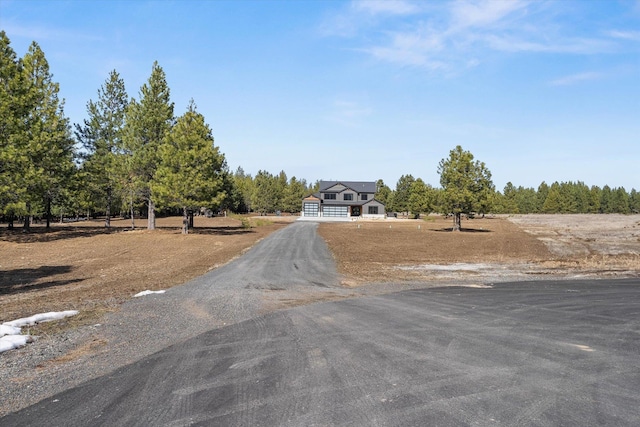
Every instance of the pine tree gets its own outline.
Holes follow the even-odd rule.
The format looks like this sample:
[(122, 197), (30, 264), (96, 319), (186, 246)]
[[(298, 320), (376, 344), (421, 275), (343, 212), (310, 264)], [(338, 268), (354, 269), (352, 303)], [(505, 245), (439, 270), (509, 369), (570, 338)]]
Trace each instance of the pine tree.
[(629, 205), (629, 195), (626, 191), (624, 187), (620, 187), (613, 189), (611, 197), (611, 212), (616, 213), (625, 214), (629, 214), (631, 211)]
[(482, 161), (473, 161), (474, 157), (472, 153), (463, 150), (461, 145), (450, 151), (449, 159), (442, 159), (438, 167), (442, 189), (439, 195), (439, 203), (442, 213), (454, 215), (453, 231), (461, 231), (461, 214), (483, 213), (488, 210), (495, 191), (490, 172)]
[(251, 201), (252, 209), (263, 214), (274, 211), (278, 195), (277, 184), (277, 177), (274, 177), (270, 172), (259, 170), (254, 180), (253, 192), (252, 194)]
[(237, 212), (250, 212), (252, 204), (251, 199), (254, 189), (254, 182), (251, 175), (245, 173), (241, 167), (238, 167), (236, 171), (233, 175), (233, 181), (234, 187), (238, 193), (239, 198), (239, 202), (237, 206)]
[(174, 122), (173, 110), (175, 105), (170, 101), (170, 90), (167, 84), (165, 73), (158, 63), (154, 62), (149, 80), (140, 88), (139, 101), (132, 100), (127, 109), (123, 139), (125, 152), (129, 157), (122, 162), (127, 166), (124, 174), (127, 178), (128, 190), (131, 195), (138, 194), (147, 202), (148, 216), (148, 223), (147, 228), (151, 230), (155, 229), (155, 196), (152, 190), (152, 185), (160, 160), (159, 148), (172, 127)]
[(391, 207), (389, 203), (392, 190), (386, 185), (382, 179), (378, 179), (376, 183), (376, 190), (375, 199), (384, 204), (387, 208)]
[(636, 191), (633, 187), (629, 194), (629, 202), (630, 212), (636, 214), (640, 213), (640, 192)]
[(189, 211), (203, 207), (217, 208), (224, 201), (226, 194), (223, 190), (224, 184), (223, 175), (226, 165), (224, 156), (214, 144), (214, 139), (210, 128), (205, 122), (204, 116), (196, 111), (196, 104), (191, 100), (186, 113), (178, 119), (175, 125), (168, 134), (159, 148), (159, 163), (154, 179), (151, 183), (151, 190), (160, 207), (178, 207), (182, 209), (183, 215), (183, 234), (187, 234), (189, 226)]
[(84, 158), (83, 167), (88, 178), (87, 183), (90, 190), (99, 200), (103, 201), (106, 215), (105, 227), (110, 227), (110, 221), (115, 190), (118, 182), (117, 176), (119, 155), (122, 149), (122, 138), (128, 99), (124, 83), (117, 72), (113, 70), (106, 81), (98, 91), (98, 100), (95, 102), (91, 100), (87, 103), (87, 113), (89, 118), (84, 120), (83, 125), (76, 124), (76, 137), (86, 150)]
[(409, 207), (410, 211), (417, 219), (421, 213), (430, 213), (433, 209), (433, 189), (429, 184), (425, 184), (421, 178), (417, 178), (410, 186)]
[(18, 60), (15, 51), (11, 48), (9, 39), (4, 31), (0, 31), (0, 213), (9, 216), (9, 228), (13, 228), (13, 219), (16, 215), (25, 213), (23, 171), (27, 161), (20, 135), (24, 132), (23, 126), (26, 121), (26, 110), (23, 105), (26, 87), (22, 70), (22, 61)]
[(410, 174), (406, 175), (402, 175), (399, 179), (396, 184), (396, 188), (394, 192), (393, 205), (393, 210), (395, 211), (408, 213), (410, 210), (410, 203), (409, 201), (411, 193), (411, 187), (415, 180), (415, 178)]
[(25, 106), (27, 110), (25, 125), (20, 134), (19, 144), (23, 154), (27, 156), (27, 162), (23, 170), (26, 207), (25, 229), (29, 228), (29, 216), (39, 210), (45, 214), (48, 229), (50, 225), (51, 205), (60, 194), (63, 188), (69, 185), (69, 181), (75, 172), (73, 139), (71, 135), (69, 122), (63, 111), (64, 102), (58, 99), (59, 85), (53, 81), (46, 58), (37, 43), (33, 42), (24, 57), (22, 70), (26, 87)]
[(507, 213), (520, 213), (517, 202), (517, 190), (514, 185), (509, 181), (505, 186), (503, 190), (503, 194), (504, 196), (502, 202), (502, 209)]
[(537, 212), (544, 212), (543, 207), (549, 192), (549, 188), (548, 184), (544, 181), (538, 186), (537, 192), (536, 199), (536, 208)]
[(302, 200), (307, 194), (308, 190), (305, 180), (297, 180), (296, 177), (292, 177), (289, 181), (284, 191), (283, 196), (282, 207), (283, 211), (291, 213), (300, 212)]
[(600, 213), (613, 213), (612, 205), (611, 200), (612, 202), (612, 192), (611, 188), (606, 184), (602, 189), (600, 193), (600, 207), (599, 209)]
[(547, 213), (558, 213), (562, 212), (563, 207), (561, 191), (560, 190), (560, 183), (554, 182), (549, 188), (546, 198), (542, 207), (542, 212)]

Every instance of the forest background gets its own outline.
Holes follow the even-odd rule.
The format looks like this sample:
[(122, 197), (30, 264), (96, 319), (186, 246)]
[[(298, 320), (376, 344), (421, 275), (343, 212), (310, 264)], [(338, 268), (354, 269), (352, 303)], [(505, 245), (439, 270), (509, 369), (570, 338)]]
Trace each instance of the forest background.
[[(97, 99), (87, 101), (87, 118), (81, 123), (71, 124), (64, 114), (64, 100), (58, 99), (59, 85), (55, 82), (44, 53), (37, 43), (33, 41), (24, 57), (18, 58), (4, 30), (0, 37), (0, 218), (13, 228), (15, 221), (21, 221), (24, 230), (28, 230), (33, 218), (43, 218), (49, 224), (52, 219), (104, 216), (107, 228), (113, 215), (130, 218), (132, 227), (136, 227), (135, 218), (145, 217), (149, 229), (155, 228), (155, 215), (184, 215), (183, 232), (187, 231), (192, 213), (212, 215), (222, 213), (300, 213), (302, 198), (318, 190), (319, 182), (309, 183), (304, 178), (288, 177), (284, 170), (277, 174), (262, 169), (253, 177), (240, 167), (230, 172), (221, 148), (215, 144), (211, 129), (192, 99), (183, 115), (176, 116), (163, 69), (157, 62), (153, 64), (150, 78), (140, 89), (137, 98), (129, 97), (123, 80), (114, 69), (97, 92)], [(433, 212), (448, 214), (455, 211), (446, 171), (453, 163), (463, 175), (478, 165), (482, 175), (469, 187), (483, 181), (476, 200), (466, 210), (477, 214), (506, 213), (640, 213), (640, 196), (634, 188), (629, 191), (623, 187), (588, 186), (582, 181), (542, 183), (536, 188), (516, 186), (509, 181), (502, 191), (494, 189), (489, 168), (458, 146), (440, 164), (440, 186), (435, 186), (409, 174), (400, 176), (393, 189), (378, 178), (376, 199), (385, 204), (387, 211), (414, 217)]]

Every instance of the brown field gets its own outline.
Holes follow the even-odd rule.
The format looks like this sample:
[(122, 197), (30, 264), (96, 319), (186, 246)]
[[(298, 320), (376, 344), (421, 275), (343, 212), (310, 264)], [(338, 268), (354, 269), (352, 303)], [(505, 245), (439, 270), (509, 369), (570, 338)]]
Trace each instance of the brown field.
[[(336, 259), (345, 286), (356, 286), (372, 282), (445, 281), (455, 279), (497, 280), (531, 278), (551, 275), (632, 276), (640, 274), (640, 216), (604, 215), (528, 215), (524, 216), (463, 220), (463, 232), (450, 233), (451, 220), (432, 215), (425, 220), (398, 220), (320, 224), (319, 233), (326, 240)], [(106, 231), (101, 221), (87, 221), (63, 225), (55, 224), (52, 231), (46, 233), (42, 226), (35, 226), (31, 234), (4, 228), (0, 231), (0, 323), (42, 312), (76, 309), (82, 313), (69, 321), (71, 326), (92, 323), (104, 312), (116, 310), (121, 303), (139, 291), (164, 289), (183, 283), (231, 260), (272, 232), (287, 225), (294, 217), (253, 218), (254, 228), (242, 229), (239, 219), (195, 217), (196, 229), (189, 235), (180, 235), (181, 218), (165, 218), (158, 221), (159, 229), (153, 232), (143, 230), (125, 231), (129, 221), (114, 221), (112, 229)]]
[[(80, 310), (80, 315), (68, 321), (82, 324), (92, 322), (104, 312), (111, 311), (140, 291), (165, 289), (185, 282), (230, 261), (272, 232), (287, 225), (292, 220), (285, 217), (272, 217), (268, 219), (252, 218), (253, 228), (243, 229), (239, 219), (194, 217), (195, 229), (183, 236), (180, 231), (182, 219), (177, 217), (157, 219), (158, 230), (150, 232), (143, 229), (127, 231), (131, 220), (112, 220), (112, 229), (106, 230), (103, 221), (84, 221), (68, 224), (52, 224), (52, 231), (46, 232), (42, 225), (35, 225), (30, 233), (23, 233), (19, 230), (0, 229), (0, 322), (7, 321), (43, 312), (69, 310)], [(137, 225), (146, 225), (146, 221), (139, 221)]]
[(366, 283), (392, 280), (396, 282), (448, 281), (466, 279), (487, 281), (539, 279), (550, 276), (567, 277), (635, 276), (640, 273), (640, 215), (523, 215), (477, 218), (462, 221), (463, 230), (458, 233), (451, 232), (452, 219), (432, 215), (423, 220), (395, 220), (328, 224), (321, 224), (319, 231), (334, 252), (340, 270), (345, 276), (345, 285), (354, 286)]

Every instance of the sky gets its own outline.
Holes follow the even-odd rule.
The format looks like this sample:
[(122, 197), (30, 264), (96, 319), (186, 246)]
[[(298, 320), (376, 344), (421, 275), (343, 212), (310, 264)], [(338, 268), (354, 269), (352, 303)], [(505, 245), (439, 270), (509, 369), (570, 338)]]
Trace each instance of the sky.
[(640, 0), (352, 1), (324, 0), (252, 1), (246, 0), (126, 1), (0, 0), (0, 28), (6, 32), (19, 58), (35, 40), (44, 51), (71, 123), (81, 123), (86, 117), (86, 102), (97, 99), (98, 91), (114, 68), (123, 78), (129, 96), (138, 99), (140, 87), (148, 80), (155, 60), (165, 71), (177, 117), (183, 114), (192, 98), (208, 124), (232, 172), (239, 167), (253, 176), (260, 170), (314, 182), (318, 180), (372, 181), (382, 179), (393, 190), (400, 176), (409, 174), (439, 187), (438, 164), (459, 144), (490, 169), (496, 189), (502, 190), (507, 182), (536, 189), (541, 182), (580, 181), (592, 185), (640, 189)]

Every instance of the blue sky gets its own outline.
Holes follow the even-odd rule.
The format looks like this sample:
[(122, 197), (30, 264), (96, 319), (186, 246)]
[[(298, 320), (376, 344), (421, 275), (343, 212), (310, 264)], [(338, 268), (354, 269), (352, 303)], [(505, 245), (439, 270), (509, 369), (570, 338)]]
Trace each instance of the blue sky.
[(191, 97), (204, 115), (232, 171), (239, 166), (254, 176), (259, 169), (314, 180), (384, 180), (392, 189), (402, 174), (410, 174), (438, 187), (437, 164), (458, 144), (488, 166), (498, 190), (508, 182), (535, 188), (543, 181), (580, 181), (593, 185), (640, 189), (640, 0), (482, 1), (175, 1), (61, 1), (0, 0), (0, 28), (6, 31), (17, 54), (22, 57), (33, 39), (43, 48), (65, 103), (65, 113), (74, 124), (86, 118), (86, 106), (114, 68), (123, 76), (129, 96), (138, 98), (140, 86), (148, 79), (155, 59), (165, 70), (177, 116), (184, 113)]

